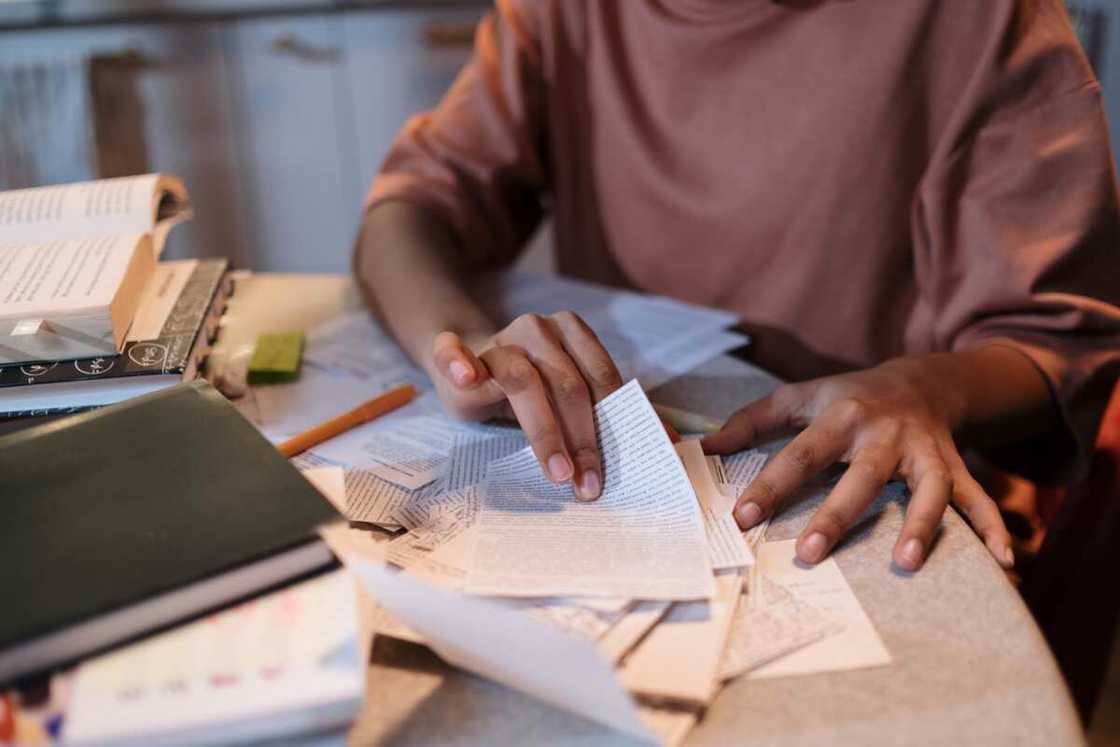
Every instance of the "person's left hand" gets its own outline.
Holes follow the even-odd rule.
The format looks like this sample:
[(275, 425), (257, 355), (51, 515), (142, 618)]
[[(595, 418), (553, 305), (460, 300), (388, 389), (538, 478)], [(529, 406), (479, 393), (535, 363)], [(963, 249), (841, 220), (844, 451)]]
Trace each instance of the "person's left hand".
[(819, 563), (878, 496), (883, 487), (896, 473), (906, 479), (912, 495), (893, 555), (896, 565), (911, 572), (918, 569), (925, 560), (940, 521), (950, 501), (964, 513), (998, 563), (1008, 569), (1013, 563), (1009, 534), (996, 505), (967, 470), (952, 436), (964, 417), (962, 399), (923, 367), (921, 359), (900, 358), (867, 370), (783, 386), (769, 396), (752, 403), (733, 414), (720, 431), (702, 441), (707, 453), (728, 454), (795, 428), (805, 428), (771, 460), (738, 499), (733, 515), (745, 530), (769, 516), (804, 483), (839, 460), (850, 465), (797, 539), (797, 555), (803, 562)]

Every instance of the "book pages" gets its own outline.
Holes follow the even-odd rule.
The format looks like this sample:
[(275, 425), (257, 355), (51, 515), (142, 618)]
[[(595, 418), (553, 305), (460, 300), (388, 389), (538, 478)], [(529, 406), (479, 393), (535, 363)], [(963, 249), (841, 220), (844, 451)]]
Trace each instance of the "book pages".
[[(94, 181), (0, 192), (0, 252), (6, 246), (16, 244), (38, 244), (59, 240), (91, 239), (106, 236), (151, 233), (155, 255), (160, 255), (168, 231), (173, 225), (190, 217), (185, 188), (179, 180), (167, 175), (148, 174), (138, 176), (113, 178)], [(164, 195), (170, 196), (171, 210), (160, 209)]]
[(145, 284), (153, 273), (155, 264), (150, 241), (142, 234), (60, 241), (39, 245), (17, 245), (0, 248), (0, 364), (114, 355), (122, 348)]
[(725, 330), (738, 321), (735, 314), (694, 305), (660, 296), (652, 296), (551, 276), (511, 272), (490, 279), (482, 285), (480, 300), (497, 319), (508, 322), (525, 313), (550, 314), (563, 310), (573, 310), (592, 328), (617, 365), (624, 379), (637, 378), (647, 391), (749, 341), (746, 336)]
[(693, 599), (710, 597), (714, 590), (705, 534), (697, 500), (686, 473), (655, 412), (636, 381), (632, 381), (594, 406), (605, 473), (602, 496), (594, 502), (576, 501), (569, 485), (549, 483), (530, 449), (490, 464), (485, 484), (476, 545), (467, 587), (472, 593), (501, 596), (583, 595), (651, 599)]

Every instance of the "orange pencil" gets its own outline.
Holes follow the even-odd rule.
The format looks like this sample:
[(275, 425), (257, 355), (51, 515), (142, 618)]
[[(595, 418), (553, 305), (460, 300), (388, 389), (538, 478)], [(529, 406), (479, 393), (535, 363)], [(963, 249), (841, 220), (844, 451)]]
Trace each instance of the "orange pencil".
[(277, 449), (289, 459), (329, 439), (407, 404), (415, 395), (415, 388), (409, 383), (388, 391), (377, 397), (368, 401), (349, 411), (304, 432), (278, 445)]

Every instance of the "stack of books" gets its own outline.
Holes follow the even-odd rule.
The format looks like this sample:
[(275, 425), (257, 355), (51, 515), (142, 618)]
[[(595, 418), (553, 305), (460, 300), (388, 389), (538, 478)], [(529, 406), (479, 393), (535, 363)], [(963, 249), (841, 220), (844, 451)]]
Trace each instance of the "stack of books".
[(150, 174), (0, 193), (0, 418), (71, 412), (107, 405), (195, 378), (215, 336), (219, 319), (232, 288), (226, 259), (159, 261), (170, 228), (192, 216), (183, 182), (170, 175)]

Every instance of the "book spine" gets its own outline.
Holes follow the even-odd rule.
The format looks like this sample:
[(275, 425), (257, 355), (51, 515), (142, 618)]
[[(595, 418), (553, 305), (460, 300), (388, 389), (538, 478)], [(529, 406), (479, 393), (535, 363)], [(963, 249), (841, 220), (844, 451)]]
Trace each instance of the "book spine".
[(32, 409), (0, 412), (0, 421), (47, 416), (76, 414), (96, 409), (100, 406), (80, 406), (78, 407), (65, 407)]

